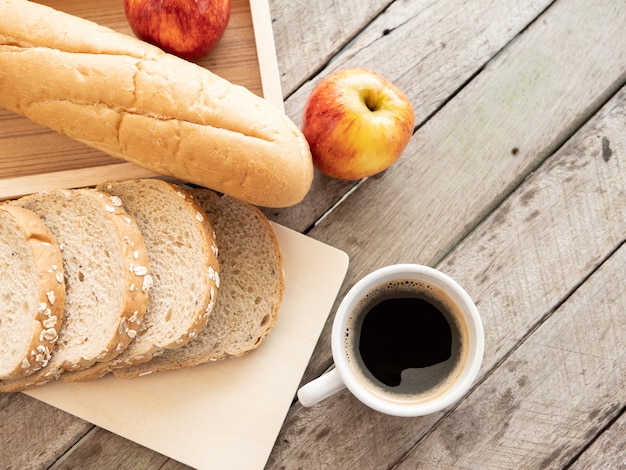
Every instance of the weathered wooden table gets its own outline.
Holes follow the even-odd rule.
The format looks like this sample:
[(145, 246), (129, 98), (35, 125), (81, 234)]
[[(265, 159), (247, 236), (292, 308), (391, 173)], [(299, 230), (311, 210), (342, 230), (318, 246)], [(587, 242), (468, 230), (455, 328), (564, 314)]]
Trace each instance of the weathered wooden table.
[[(485, 358), (476, 386), (459, 404), (433, 416), (410, 419), (388, 417), (367, 409), (345, 391), (310, 409), (293, 402), (266, 468), (373, 468), (496, 469), (529, 468), (626, 469), (626, 97), (626, 5), (623, 0), (576, 0), (304, 1), (272, 0), (270, 4), (286, 111), (299, 125), (304, 103), (314, 83), (332, 70), (350, 66), (368, 67), (382, 73), (402, 88), (412, 100), (416, 113), (416, 131), (402, 158), (384, 173), (360, 182), (342, 182), (317, 175), (309, 197), (299, 205), (283, 210), (265, 210), (270, 219), (345, 251), (352, 261), (339, 298), (361, 277), (378, 267), (399, 262), (414, 262), (434, 266), (456, 278), (475, 299), (484, 321), (486, 340)], [(180, 469), (186, 466), (21, 394), (0, 395), (0, 468), (53, 468)], [(331, 365), (328, 321), (302, 381), (318, 376)]]

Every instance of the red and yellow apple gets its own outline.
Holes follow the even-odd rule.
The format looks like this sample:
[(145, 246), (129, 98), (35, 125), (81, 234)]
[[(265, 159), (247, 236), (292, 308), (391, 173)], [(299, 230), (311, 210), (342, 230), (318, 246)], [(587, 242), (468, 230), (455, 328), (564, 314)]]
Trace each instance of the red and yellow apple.
[(140, 39), (158, 46), (167, 52), (172, 53), (188, 60), (196, 60), (208, 53), (221, 39), (230, 19), (231, 5), (230, 0), (124, 0), (124, 5), (126, 17), (132, 30)]
[(354, 180), (373, 175), (386, 169), (394, 163), (404, 150), (412, 135), (415, 117), (411, 102), (401, 90), (384, 77), (371, 70), (362, 68), (345, 68), (327, 75), (313, 89), (305, 105), (302, 126), (302, 130), (310, 145), (314, 164), (319, 171), (333, 178)]

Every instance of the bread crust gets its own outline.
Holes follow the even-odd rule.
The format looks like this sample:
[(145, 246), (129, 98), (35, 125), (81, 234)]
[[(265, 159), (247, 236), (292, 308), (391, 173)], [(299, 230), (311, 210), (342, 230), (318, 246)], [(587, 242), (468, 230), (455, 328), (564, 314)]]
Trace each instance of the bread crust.
[(0, 377), (1, 380), (11, 380), (26, 377), (46, 366), (50, 358), (62, 324), (64, 312), (65, 288), (61, 255), (58, 245), (49, 231), (38, 216), (29, 210), (8, 205), (1, 205), (0, 213), (8, 214), (20, 228), (29, 247), (32, 261), (36, 270), (38, 281), (36, 288), (38, 293), (38, 302), (36, 310), (32, 312), (33, 327), (31, 341), (21, 361), (17, 363), (14, 369)]
[[(119, 237), (125, 243), (124, 253), (127, 295), (118, 333), (96, 360), (87, 359), (76, 364), (56, 364), (49, 369), (44, 368), (26, 377), (0, 381), (0, 392), (12, 392), (43, 384), (59, 378), (65, 381), (82, 381), (95, 379), (112, 372), (119, 378), (130, 378), (154, 372), (193, 366), (207, 362), (242, 356), (258, 347), (274, 326), (282, 301), (285, 286), (281, 250), (271, 224), (260, 210), (252, 205), (226, 196), (220, 196), (209, 190), (193, 190), (156, 179), (122, 182), (127, 185), (150, 185), (150, 193), (131, 193), (140, 206), (144, 197), (167, 191), (177, 210), (187, 213), (185, 220), (193, 220), (193, 226), (199, 225), (203, 247), (208, 247), (207, 263), (203, 269), (209, 281), (203, 294), (195, 297), (197, 310), (187, 324), (187, 329), (174, 340), (158, 345), (152, 343), (137, 356), (125, 349), (135, 336), (128, 331), (137, 331), (139, 322), (146, 312), (145, 297), (150, 292), (145, 281), (148, 270), (136, 269), (149, 266), (149, 245), (144, 242), (140, 226), (132, 217), (135, 209), (123, 210), (124, 198), (112, 195), (123, 192), (115, 189), (115, 182), (103, 184), (96, 189), (55, 190), (62, 194), (77, 192), (92, 199), (118, 223)], [(18, 206), (6, 205), (11, 212), (30, 212)], [(218, 248), (220, 238), (223, 244), (222, 259), (226, 262), (222, 267)], [(160, 236), (169, 230), (166, 223), (155, 232)], [(172, 212), (163, 211), (163, 216), (172, 220)], [(21, 198), (22, 203), (30, 197), (47, 197), (42, 194)], [(226, 286), (220, 285), (222, 276), (227, 282)], [(63, 288), (57, 296), (62, 297), (65, 292)], [(213, 314), (217, 323), (211, 324)]]
[(216, 190), (256, 205), (271, 207), (283, 207), (299, 203), (309, 191), (314, 173), (309, 146), (304, 136), (291, 120), (267, 101), (244, 88), (230, 83), (202, 67), (169, 54), (137, 39), (70, 15), (24, 0), (4, 0), (0, 5), (0, 105), (32, 120), (111, 155), (137, 164), (160, 174)]
[[(272, 255), (265, 260), (270, 266), (270, 270), (274, 273), (272, 290), (265, 293), (266, 297), (271, 298), (273, 307), (262, 320), (261, 327), (254, 331), (255, 335), (251, 337), (249, 341), (241, 343), (237, 346), (225, 347), (223, 356), (214, 355), (203, 358), (204, 362), (236, 357), (241, 357), (258, 348), (271, 331), (277, 319), (284, 295), (285, 285), (282, 252), (278, 240), (268, 219), (257, 207), (227, 196), (221, 196), (217, 205), (217, 209), (225, 213), (241, 211), (243, 207), (253, 215), (257, 226), (259, 242), (263, 239)], [(202, 200), (209, 197), (210, 190), (194, 190), (190, 192), (208, 212), (207, 202)]]
[[(195, 338), (200, 333), (207, 323), (213, 310), (220, 287), (220, 268), (217, 256), (218, 251), (215, 239), (215, 233), (209, 219), (201, 206), (197, 204), (187, 191), (174, 184), (157, 179), (149, 180), (135, 180), (119, 183), (114, 182), (104, 183), (98, 186), (101, 190), (123, 195), (115, 185), (119, 184), (123, 186), (136, 185), (150, 185), (150, 191), (156, 191), (166, 194), (175, 200), (179, 210), (188, 213), (188, 220), (193, 220), (194, 229), (202, 239), (202, 244), (205, 248), (207, 256), (202, 270), (206, 275), (207, 286), (202, 295), (195, 299), (195, 309), (190, 317), (184, 325), (186, 330), (170, 341), (166, 341), (153, 335), (146, 323), (144, 326), (145, 330), (139, 332), (139, 336), (144, 343), (139, 347), (134, 346), (125, 351), (117, 358), (107, 363), (96, 364), (88, 369), (74, 373), (64, 374), (61, 378), (65, 381), (84, 381), (99, 378), (117, 369), (141, 364), (149, 361), (156, 355), (162, 354), (164, 350), (181, 348)], [(142, 336), (144, 334), (152, 339), (153, 343), (147, 344)], [(141, 203), (135, 209), (138, 213), (141, 209)], [(155, 280), (155, 288), (158, 288), (158, 280)], [(145, 232), (144, 236), (151, 236)], [(184, 282), (191, 282), (189, 278)]]
[[(91, 189), (75, 189), (73, 190), (55, 190), (48, 193), (42, 193), (29, 196), (7, 203), (10, 210), (23, 209), (16, 204), (24, 204), (27, 208), (29, 198), (47, 198), (54, 191), (69, 197), (73, 194), (80, 194), (82, 198), (89, 198), (114, 225), (117, 241), (121, 249), (124, 278), (124, 292), (123, 303), (119, 311), (111, 313), (116, 315), (117, 328), (111, 335), (107, 343), (102, 345), (100, 353), (93, 357), (81, 357), (76, 363), (65, 359), (60, 362), (53, 359), (47, 366), (24, 378), (0, 381), (0, 391), (15, 392), (56, 380), (65, 373), (85, 369), (97, 363), (108, 363), (121, 353), (130, 343), (135, 336), (146, 310), (150, 284), (150, 266), (142, 236), (134, 220), (124, 210), (120, 200), (109, 194)], [(60, 329), (58, 335), (64, 335), (64, 330)], [(66, 294), (64, 289), (61, 299)], [(61, 260), (64, 255), (61, 249)]]
[[(115, 377), (128, 379), (154, 373), (199, 365), (208, 362), (243, 356), (257, 348), (272, 330), (279, 312), (285, 289), (282, 256), (278, 241), (266, 216), (254, 206), (226, 196), (221, 197), (209, 190), (190, 190), (191, 194), (205, 210), (215, 227), (218, 245), (220, 249), (219, 255), (223, 284), (213, 315), (195, 340), (182, 348), (168, 351), (150, 361), (133, 366), (112, 370)], [(264, 291), (257, 288), (244, 289), (236, 286), (242, 277), (247, 278), (257, 277), (263, 281)], [(263, 269), (252, 271), (260, 265), (246, 262), (252, 258), (263, 264)], [(233, 229), (240, 223), (245, 224), (243, 232), (232, 233)]]
[[(148, 303), (149, 291), (152, 285), (151, 268), (143, 237), (135, 220), (126, 212), (120, 199), (103, 191), (87, 189), (81, 189), (87, 194), (91, 194), (102, 206), (105, 211), (110, 214), (110, 219), (115, 225), (122, 251), (125, 276), (125, 290), (124, 303), (119, 318), (119, 325), (117, 331), (103, 351), (97, 358), (95, 362), (108, 362), (118, 356), (135, 338), (146, 311)], [(67, 370), (83, 369), (92, 365), (95, 361), (89, 360), (77, 366), (71, 367)]]
[[(171, 198), (176, 199), (179, 204), (179, 210), (188, 213), (188, 220), (193, 220), (197, 233), (202, 239), (202, 244), (205, 248), (206, 254), (202, 270), (205, 274), (207, 286), (201, 297), (195, 298), (195, 309), (190, 322), (184, 333), (172, 342), (159, 345), (150, 354), (164, 348), (175, 349), (180, 347), (192, 340), (207, 322), (214, 306), (220, 283), (220, 269), (217, 257), (217, 249), (214, 231), (204, 210), (194, 200), (187, 191), (175, 184), (157, 179), (139, 179), (120, 183), (134, 185), (152, 185), (152, 190), (162, 193), (169, 193)], [(102, 184), (97, 187), (103, 191), (111, 190), (115, 192), (116, 181)], [(135, 358), (134, 361), (143, 361), (144, 359)]]

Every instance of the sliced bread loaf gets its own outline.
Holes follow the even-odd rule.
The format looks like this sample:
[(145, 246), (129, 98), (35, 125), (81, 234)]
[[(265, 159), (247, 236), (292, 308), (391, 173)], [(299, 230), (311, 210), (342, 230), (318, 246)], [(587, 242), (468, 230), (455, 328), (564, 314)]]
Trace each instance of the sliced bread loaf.
[(47, 365), (61, 326), (64, 312), (65, 289), (61, 256), (58, 246), (47, 228), (36, 214), (23, 208), (3, 204), (0, 208), (0, 259), (4, 268), (0, 271), (0, 380), (10, 380), (28, 376)]
[(213, 229), (205, 213), (184, 190), (177, 186), (159, 179), (142, 179), (104, 183), (98, 187), (117, 196), (124, 202), (124, 207), (136, 220), (142, 232), (148, 252), (154, 281), (150, 294), (148, 310), (137, 336), (128, 348), (109, 364), (98, 365), (84, 372), (65, 376), (65, 380), (87, 380), (101, 376), (116, 368), (139, 364), (149, 360), (156, 354), (161, 354), (164, 350), (180, 348), (194, 338), (206, 323), (212, 311), (220, 284), (219, 266)]
[(56, 379), (65, 371), (85, 369), (99, 361), (108, 362), (125, 349), (134, 337), (148, 304), (149, 262), (140, 231), (134, 221), (123, 209), (119, 198), (91, 189), (58, 190), (26, 196), (10, 203), (30, 210), (37, 214), (48, 228), (59, 245), (62, 257), (66, 291), (64, 319), (53, 354), (46, 367), (24, 379), (1, 382), (0, 390), (12, 391)]
[(256, 207), (227, 196), (221, 197), (208, 190), (193, 190), (189, 191), (206, 212), (215, 230), (219, 252), (221, 286), (214, 310), (206, 326), (192, 342), (177, 350), (169, 350), (145, 363), (112, 371), (119, 378), (130, 378), (155, 372), (181, 368), (245, 354), (258, 346), (271, 330), (277, 317), (284, 291), (284, 281), (281, 252), (273, 230), (268, 220)]

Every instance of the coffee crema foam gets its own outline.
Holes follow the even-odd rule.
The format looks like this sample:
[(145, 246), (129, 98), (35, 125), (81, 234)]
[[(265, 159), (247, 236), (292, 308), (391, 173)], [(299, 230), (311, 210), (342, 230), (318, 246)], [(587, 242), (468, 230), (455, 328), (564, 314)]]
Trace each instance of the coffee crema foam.
[[(426, 282), (409, 279), (401, 279), (382, 284), (372, 289), (354, 306), (347, 319), (344, 336), (344, 350), (350, 367), (357, 378), (372, 393), (388, 401), (406, 404), (412, 403), (416, 404), (436, 398), (446, 392), (458, 378), (468, 358), (468, 349), (469, 334), (467, 325), (459, 308), (446, 292), (438, 287)], [(366, 366), (359, 350), (362, 325), (368, 313), (382, 302), (391, 299), (421, 299), (435, 307), (447, 319), (452, 335), (451, 355), (449, 360), (429, 367), (405, 369), (402, 373), (401, 383), (397, 386), (389, 386), (377, 379)]]

